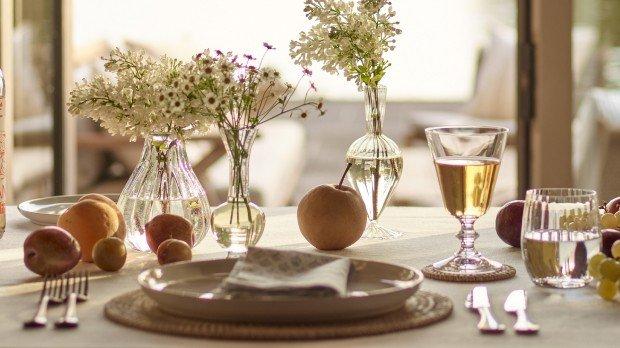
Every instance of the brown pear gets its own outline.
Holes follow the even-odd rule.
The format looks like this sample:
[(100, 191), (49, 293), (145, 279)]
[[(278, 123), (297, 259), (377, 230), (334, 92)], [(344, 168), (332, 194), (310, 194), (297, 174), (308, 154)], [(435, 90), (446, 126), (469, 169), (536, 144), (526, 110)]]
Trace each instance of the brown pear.
[(346, 248), (356, 242), (361, 236), (366, 225), (367, 216), (364, 203), (361, 197), (353, 188), (342, 185), (321, 185), (312, 189), (303, 197), (298, 206), (297, 215), (298, 224), (302, 234), (310, 244), (321, 250), (338, 250)]

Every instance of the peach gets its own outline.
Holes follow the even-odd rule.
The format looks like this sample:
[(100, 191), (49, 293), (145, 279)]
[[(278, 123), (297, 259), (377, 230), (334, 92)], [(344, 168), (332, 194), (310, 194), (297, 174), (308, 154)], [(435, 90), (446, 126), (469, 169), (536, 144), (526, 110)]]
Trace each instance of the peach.
[(118, 218), (119, 224), (118, 228), (116, 231), (114, 236), (122, 240), (124, 240), (126, 236), (126, 223), (124, 217), (122, 213), (115, 202), (111, 199), (103, 195), (95, 193), (92, 193), (84, 195), (77, 201), (81, 201), (89, 199), (98, 201), (106, 204), (110, 206), (116, 213)]
[(55, 226), (48, 226), (33, 231), (26, 239), (23, 246), (24, 252), (24, 262), (27, 268), (33, 272), (40, 275), (60, 275), (72, 269), (79, 262), (81, 255), (80, 247), (76, 239), (65, 230)]
[(186, 219), (180, 216), (171, 214), (162, 214), (155, 217), (145, 225), (146, 236), (146, 240), (152, 252), (157, 252), (159, 245), (166, 240), (171, 239), (178, 239), (187, 243), (188, 245), (193, 246), (194, 242), (193, 228), (191, 223)]
[(191, 260), (192, 256), (192, 252), (190, 246), (185, 242), (181, 240), (175, 239), (168, 239), (160, 244), (157, 250), (157, 256), (159, 264), (162, 265), (170, 263), (183, 261), (187, 261)]
[(69, 232), (78, 242), (82, 251), (82, 260), (86, 262), (93, 262), (92, 255), (92, 251), (95, 244), (101, 239), (109, 237), (114, 235), (118, 229), (119, 221), (116, 213), (108, 204), (93, 200), (83, 200), (72, 206), (59, 217), (58, 226), (63, 228)]

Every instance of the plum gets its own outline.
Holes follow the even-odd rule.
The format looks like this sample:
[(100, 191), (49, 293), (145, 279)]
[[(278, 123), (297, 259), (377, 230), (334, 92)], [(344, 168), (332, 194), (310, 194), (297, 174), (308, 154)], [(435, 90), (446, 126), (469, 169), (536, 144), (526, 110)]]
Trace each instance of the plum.
[(72, 269), (79, 261), (81, 257), (81, 251), (78, 241), (64, 229), (54, 226), (48, 226), (33, 231), (26, 239), (23, 246), (24, 252), (24, 262), (27, 268), (33, 272), (40, 275), (60, 275)]
[(620, 197), (615, 197), (617, 198), (614, 198), (607, 203), (605, 207), (606, 212), (614, 214), (620, 210)]
[(175, 239), (168, 239), (160, 244), (157, 250), (157, 256), (159, 264), (162, 265), (170, 263), (183, 261), (187, 261), (191, 260), (192, 256), (192, 252), (190, 246), (185, 242), (181, 240)]
[(521, 245), (521, 235), (522, 219), (525, 201), (521, 200), (515, 200), (505, 204), (500, 210), (497, 215), (495, 225), (496, 231), (501, 240), (512, 246), (519, 248)]
[(194, 237), (192, 225), (188, 220), (180, 216), (171, 214), (160, 214), (154, 218), (145, 225), (146, 240), (152, 252), (157, 252), (159, 245), (166, 240), (171, 239), (178, 239), (183, 241), (192, 247), (194, 244)]
[(602, 252), (608, 257), (612, 257), (611, 249), (613, 245), (616, 240), (620, 240), (620, 231), (615, 229), (605, 229), (603, 230), (602, 231), (602, 235), (601, 252)]

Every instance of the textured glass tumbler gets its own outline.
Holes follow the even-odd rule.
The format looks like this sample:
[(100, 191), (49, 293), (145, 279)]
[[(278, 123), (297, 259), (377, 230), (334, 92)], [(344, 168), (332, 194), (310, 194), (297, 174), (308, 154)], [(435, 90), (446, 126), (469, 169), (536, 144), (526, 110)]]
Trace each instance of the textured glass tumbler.
[(599, 216), (597, 195), (595, 191), (569, 188), (554, 188), (552, 189), (535, 189), (527, 191), (523, 218), (521, 238), (522, 254), (525, 265), (532, 281), (537, 285), (561, 288), (570, 288), (583, 287), (593, 279), (587, 272), (589, 258), (599, 251), (601, 236), (599, 228)]
[(474, 223), (479, 217), (485, 214), (489, 206), (505, 146), (508, 129), (499, 127), (464, 127), (441, 127), (429, 128), (425, 129), (428, 144), (432, 154), (443, 198), (444, 205), (451, 215), (458, 219), (461, 225), (461, 230), (456, 236), (460, 242), (460, 248), (454, 255), (446, 259), (436, 262), (432, 266), (436, 273), (443, 273), (447, 275), (472, 276), (498, 271), (503, 265), (498, 262), (487, 259), (475, 248), (474, 243), (479, 234), (474, 230)]

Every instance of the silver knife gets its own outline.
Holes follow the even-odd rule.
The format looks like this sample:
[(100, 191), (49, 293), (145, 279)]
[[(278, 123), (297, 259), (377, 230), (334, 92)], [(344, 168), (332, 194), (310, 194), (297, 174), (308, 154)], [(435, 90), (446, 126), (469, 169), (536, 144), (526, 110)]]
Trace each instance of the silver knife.
[(477, 310), (480, 316), (480, 319), (477, 326), (480, 331), (484, 333), (501, 333), (505, 330), (505, 326), (497, 322), (493, 316), (490, 309), (490, 304), (487, 292), (487, 288), (483, 286), (477, 286), (472, 290), (471, 297), (472, 303), (471, 301), (472, 308)]
[(517, 315), (517, 321), (513, 327), (517, 333), (524, 334), (531, 334), (539, 332), (539, 325), (534, 324), (528, 319), (525, 311), (527, 306), (527, 299), (526, 294), (524, 290), (513, 290), (509, 295), (506, 300), (504, 304), (504, 310), (507, 312), (512, 313)]

